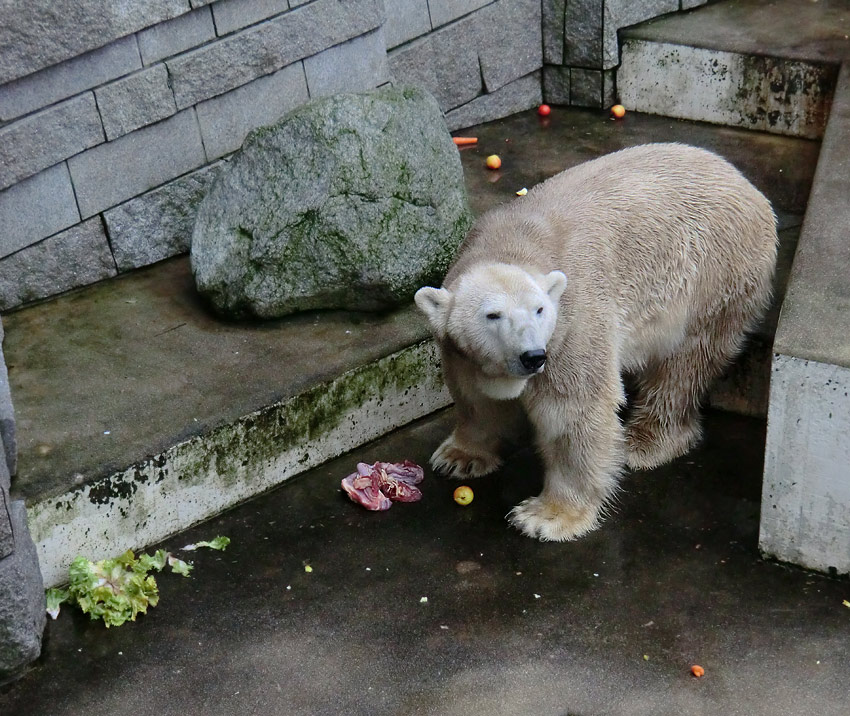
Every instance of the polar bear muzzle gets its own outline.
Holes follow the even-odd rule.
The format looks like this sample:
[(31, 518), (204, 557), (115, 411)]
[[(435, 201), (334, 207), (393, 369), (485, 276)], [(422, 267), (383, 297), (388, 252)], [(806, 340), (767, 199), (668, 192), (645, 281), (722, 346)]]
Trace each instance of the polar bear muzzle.
[(524, 368), (533, 373), (539, 372), (543, 367), (546, 360), (546, 350), (531, 350), (523, 352), (520, 356), (520, 362)]

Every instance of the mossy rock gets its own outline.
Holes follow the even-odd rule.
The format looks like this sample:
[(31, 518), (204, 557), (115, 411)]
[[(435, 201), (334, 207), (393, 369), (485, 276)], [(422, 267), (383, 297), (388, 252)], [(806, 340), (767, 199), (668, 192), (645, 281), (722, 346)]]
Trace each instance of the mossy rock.
[(472, 220), (464, 185), (460, 160), (436, 101), (422, 89), (403, 87), (327, 97), (299, 107), (275, 125), (251, 132), (239, 153), (224, 168), (199, 207), (192, 242), (192, 266), (198, 288), (221, 315), (272, 318), (307, 309), (383, 310), (409, 300), (420, 285), (439, 284)]

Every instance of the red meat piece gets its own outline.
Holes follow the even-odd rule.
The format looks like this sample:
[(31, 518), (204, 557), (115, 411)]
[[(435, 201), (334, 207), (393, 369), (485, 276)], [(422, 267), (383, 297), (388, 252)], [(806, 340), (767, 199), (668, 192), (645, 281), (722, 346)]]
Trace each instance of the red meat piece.
[(424, 474), (423, 468), (410, 461), (406, 460), (401, 463), (377, 462), (371, 466), (365, 463), (358, 463), (356, 471), (342, 480), (342, 488), (352, 500), (370, 510), (376, 511), (390, 509), (392, 501), (413, 502), (422, 499), (422, 493), (415, 485), (422, 481)]
[(367, 509), (377, 511), (389, 509), (392, 503), (389, 498), (381, 492), (381, 485), (380, 474), (365, 463), (358, 463), (356, 472), (343, 479), (341, 485), (352, 501), (357, 502)]

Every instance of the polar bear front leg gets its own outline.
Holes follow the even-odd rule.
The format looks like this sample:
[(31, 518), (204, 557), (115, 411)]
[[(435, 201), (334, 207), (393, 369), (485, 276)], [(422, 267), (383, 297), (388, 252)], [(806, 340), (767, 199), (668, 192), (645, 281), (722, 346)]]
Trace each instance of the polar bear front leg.
[(616, 489), (624, 458), (622, 428), (617, 413), (617, 399), (606, 400), (571, 401), (542, 398), (529, 408), (529, 415), (534, 426), (545, 469), (543, 491), (539, 496), (526, 499), (508, 514), (509, 522), (526, 535), (546, 541), (564, 541), (576, 539), (598, 527), (607, 504)]
[(438, 472), (454, 478), (479, 477), (493, 472), (501, 466), (502, 462), (499, 452), (502, 441), (512, 433), (520, 429), (521, 419), (521, 408), (518, 401), (494, 401), (483, 396), (470, 403), (465, 395), (456, 399), (455, 408), (456, 425), (452, 432), (435, 451), (431, 458), (431, 465)]

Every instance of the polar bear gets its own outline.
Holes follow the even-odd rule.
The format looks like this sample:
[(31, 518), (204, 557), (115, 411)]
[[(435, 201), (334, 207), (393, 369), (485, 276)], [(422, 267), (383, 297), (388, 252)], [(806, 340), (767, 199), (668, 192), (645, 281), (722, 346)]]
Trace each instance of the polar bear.
[[(707, 386), (739, 352), (746, 333), (759, 321), (769, 303), (777, 249), (776, 220), (768, 200), (729, 163), (704, 149), (662, 142), (626, 149), (568, 169), (530, 190), (527, 195), (483, 214), (472, 227), (441, 287), (422, 287), (414, 300), (428, 320), (440, 349), (444, 379), (455, 401), (456, 426), (430, 459), (435, 470), (458, 477), (479, 477), (500, 467), (499, 446), (515, 429), (517, 413), (527, 415), (544, 465), (544, 489), (512, 509), (507, 519), (527, 536), (559, 541), (575, 539), (596, 528), (609, 505), (624, 467), (648, 470), (687, 452), (700, 437), (699, 400)], [(625, 401), (622, 374), (634, 375), (638, 391), (625, 427), (619, 413)]]

